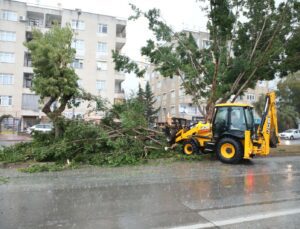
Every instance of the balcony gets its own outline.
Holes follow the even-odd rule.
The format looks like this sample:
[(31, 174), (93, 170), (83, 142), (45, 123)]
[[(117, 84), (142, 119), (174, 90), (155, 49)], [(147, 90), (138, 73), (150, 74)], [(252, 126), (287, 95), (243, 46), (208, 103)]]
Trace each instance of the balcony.
[(126, 38), (126, 24), (116, 24), (116, 37), (119, 38)]
[(27, 11), (27, 25), (31, 27), (44, 27), (44, 14), (39, 12)]
[(29, 90), (32, 86), (33, 73), (32, 75), (32, 73), (24, 73), (23, 76), (23, 88), (29, 88)]
[(125, 95), (124, 91), (121, 86), (121, 85), (124, 80), (115, 80), (115, 98), (122, 99), (124, 99)]
[(125, 45), (126, 41), (126, 24), (117, 24), (116, 27), (116, 48), (115, 46), (116, 51), (120, 52), (124, 45)]
[(27, 110), (35, 111), (35, 112), (39, 111), (39, 96), (38, 96), (34, 94), (22, 94), (22, 109)]
[(124, 81), (125, 79), (125, 73), (121, 72), (115, 71), (115, 79), (118, 80)]
[(62, 17), (61, 15), (50, 14), (46, 14), (45, 27), (47, 28), (51, 28), (54, 26), (52, 25), (58, 24), (59, 26), (61, 25)]
[(25, 52), (24, 57), (24, 67), (32, 67), (32, 62), (31, 53)]

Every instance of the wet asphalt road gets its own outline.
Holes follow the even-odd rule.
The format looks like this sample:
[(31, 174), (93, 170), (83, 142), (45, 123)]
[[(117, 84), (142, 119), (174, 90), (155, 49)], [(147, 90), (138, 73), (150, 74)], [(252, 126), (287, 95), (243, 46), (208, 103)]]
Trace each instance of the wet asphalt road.
[[(114, 228), (212, 228), (216, 227), (225, 228), (299, 228), (300, 222), (300, 157), (278, 157), (258, 158), (250, 162), (235, 166), (223, 164), (217, 161), (206, 160), (192, 163), (180, 162), (163, 165), (117, 168), (92, 168), (52, 173), (28, 174), (21, 173), (11, 169), (0, 169), (0, 229), (67, 228), (83, 229)], [(4, 183), (4, 177), (8, 182)]]

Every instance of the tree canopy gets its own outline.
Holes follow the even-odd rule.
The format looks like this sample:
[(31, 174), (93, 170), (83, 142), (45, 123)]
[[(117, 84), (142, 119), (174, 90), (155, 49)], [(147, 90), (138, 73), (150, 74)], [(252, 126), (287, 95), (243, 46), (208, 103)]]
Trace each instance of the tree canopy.
[(75, 50), (71, 46), (73, 35), (72, 29), (68, 26), (62, 28), (58, 25), (54, 25), (49, 31), (43, 33), (39, 30), (34, 30), (32, 40), (24, 44), (31, 53), (32, 59), (32, 63), (34, 74), (32, 89), (40, 98), (43, 105), (42, 111), (50, 118), (53, 123), (55, 128), (56, 136), (61, 134), (59, 123), (62, 117), (62, 112), (68, 107), (77, 106), (79, 105), (78, 98), (85, 100), (96, 102), (96, 110), (102, 110), (105, 106), (105, 101), (98, 97), (94, 96), (80, 88), (77, 81), (79, 79), (71, 65), (75, 56)]
[[(289, 66), (284, 61), (289, 58), (293, 61), (294, 52), (288, 52), (288, 48), (296, 38), (296, 32), (299, 27), (300, 3), (295, 0), (288, 0), (276, 6), (274, 0), (260, 1), (247, 0), (243, 1), (231, 0), (218, 1), (214, 0), (202, 0), (198, 3), (205, 7), (208, 17), (207, 28), (209, 32), (210, 42), (209, 47), (205, 48), (199, 47), (192, 33), (181, 31), (173, 31), (161, 17), (159, 9), (152, 9), (146, 12), (131, 4), (134, 14), (130, 19), (135, 20), (144, 16), (148, 21), (148, 27), (153, 33), (156, 39), (149, 39), (146, 44), (141, 50), (141, 54), (147, 57), (150, 62), (156, 66), (155, 70), (165, 77), (179, 76), (182, 80), (182, 84), (187, 94), (192, 95), (194, 103), (198, 106), (201, 113), (209, 119), (214, 105), (219, 102), (224, 102), (232, 98), (232, 102), (247, 89), (255, 87), (258, 80), (273, 80), (276, 73), (283, 76), (291, 70), (281, 65)], [(114, 52), (113, 57), (116, 64), (116, 69), (128, 72), (134, 72), (139, 76), (144, 75), (144, 69), (139, 69), (137, 65), (127, 57)], [(202, 103), (203, 98), (207, 101), (205, 110)], [(294, 65), (294, 72), (299, 66)]]

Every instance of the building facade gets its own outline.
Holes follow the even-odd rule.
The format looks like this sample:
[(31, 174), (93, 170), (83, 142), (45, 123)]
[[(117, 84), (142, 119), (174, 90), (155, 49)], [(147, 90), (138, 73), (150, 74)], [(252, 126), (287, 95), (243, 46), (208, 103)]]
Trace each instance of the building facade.
[[(116, 50), (120, 51), (125, 44), (126, 40), (126, 20), (119, 19), (115, 17), (84, 12), (78, 9), (74, 10), (59, 8), (52, 8), (36, 5), (32, 5), (21, 2), (9, 0), (2, 0), (0, 3), (0, 115), (10, 115), (18, 121), (21, 129), (31, 125), (41, 119), (44, 115), (41, 111), (41, 106), (39, 102), (39, 97), (31, 91), (32, 79), (34, 77), (30, 54), (23, 43), (32, 39), (32, 31), (35, 27), (43, 32), (48, 31), (56, 22), (62, 26), (70, 24), (74, 32), (72, 47), (76, 49), (76, 57), (71, 65), (75, 70), (80, 79), (77, 83), (87, 91), (95, 95), (101, 96), (105, 98), (112, 104), (124, 99), (124, 92), (120, 86), (125, 79), (125, 75), (114, 70), (114, 65), (111, 54), (111, 50)], [(88, 117), (86, 104), (82, 103), (79, 107), (68, 110), (63, 114), (68, 117), (81, 116)], [(98, 117), (100, 114), (92, 114), (92, 118)]]
[[(186, 95), (185, 91), (182, 85), (182, 79), (178, 76), (173, 76), (173, 78), (168, 78), (162, 77), (159, 73), (154, 71), (154, 66), (148, 65), (147, 68), (147, 73), (150, 82), (151, 88), (156, 98), (156, 102), (155, 106), (156, 108), (160, 107), (160, 110), (158, 114), (158, 122), (165, 122), (168, 115), (173, 117), (177, 117), (184, 118), (190, 120), (196, 120), (203, 119), (203, 115), (200, 111), (198, 106), (194, 104), (190, 95)], [(249, 104), (252, 104), (258, 100), (261, 94), (266, 94), (269, 90), (269, 86), (268, 82), (260, 81), (254, 89), (249, 89), (245, 92), (243, 96), (239, 96), (236, 101)], [(209, 38), (209, 34), (205, 32), (184, 31), (188, 33), (190, 32), (194, 37), (197, 44), (199, 48), (203, 49), (209, 47), (210, 43)], [(206, 105), (206, 101), (200, 101), (202, 110), (205, 110)]]

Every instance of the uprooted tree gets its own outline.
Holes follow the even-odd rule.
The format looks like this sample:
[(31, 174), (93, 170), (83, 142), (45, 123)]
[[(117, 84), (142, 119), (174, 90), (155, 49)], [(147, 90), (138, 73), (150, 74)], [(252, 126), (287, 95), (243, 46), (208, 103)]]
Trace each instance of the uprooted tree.
[[(224, 102), (230, 99), (232, 102), (247, 89), (255, 86), (258, 80), (273, 80), (276, 73), (282, 72), (282, 63), (286, 66), (285, 59), (290, 58), (286, 48), (294, 37), (299, 26), (300, 4), (297, 0), (288, 0), (276, 6), (274, 0), (260, 1), (247, 0), (243, 1), (235, 0), (226, 0), (222, 1), (212, 0), (198, 0), (208, 15), (207, 27), (210, 37), (210, 44), (208, 48), (200, 49), (191, 33), (173, 31), (161, 17), (159, 9), (154, 9), (144, 12), (132, 4), (131, 6), (135, 14), (129, 18), (135, 20), (144, 16), (149, 22), (148, 26), (153, 33), (156, 39), (149, 39), (146, 44), (141, 50), (141, 54), (147, 57), (151, 63), (156, 66), (155, 70), (165, 77), (179, 76), (186, 93), (192, 96), (194, 103), (198, 106), (200, 111), (207, 119), (211, 118), (214, 105), (219, 102)], [(116, 64), (116, 69), (135, 73), (140, 77), (144, 75), (146, 69), (140, 69), (136, 63), (126, 56), (113, 51), (113, 57)], [(207, 101), (204, 108), (201, 103), (203, 99)], [(286, 69), (282, 76), (290, 70)]]
[(69, 26), (61, 28), (60, 26), (55, 25), (48, 32), (44, 33), (38, 30), (33, 30), (33, 39), (25, 44), (31, 53), (34, 75), (32, 89), (36, 94), (40, 96), (41, 102), (43, 106), (42, 110), (49, 118), (53, 122), (55, 130), (55, 136), (58, 137), (62, 134), (62, 126), (59, 124), (63, 117), (62, 112), (68, 107), (77, 106), (79, 105), (78, 98), (91, 101), (95, 101), (98, 107), (102, 107), (101, 100), (79, 88), (77, 81), (79, 79), (74, 70), (70, 65), (75, 56), (75, 50), (71, 47), (73, 32)]

